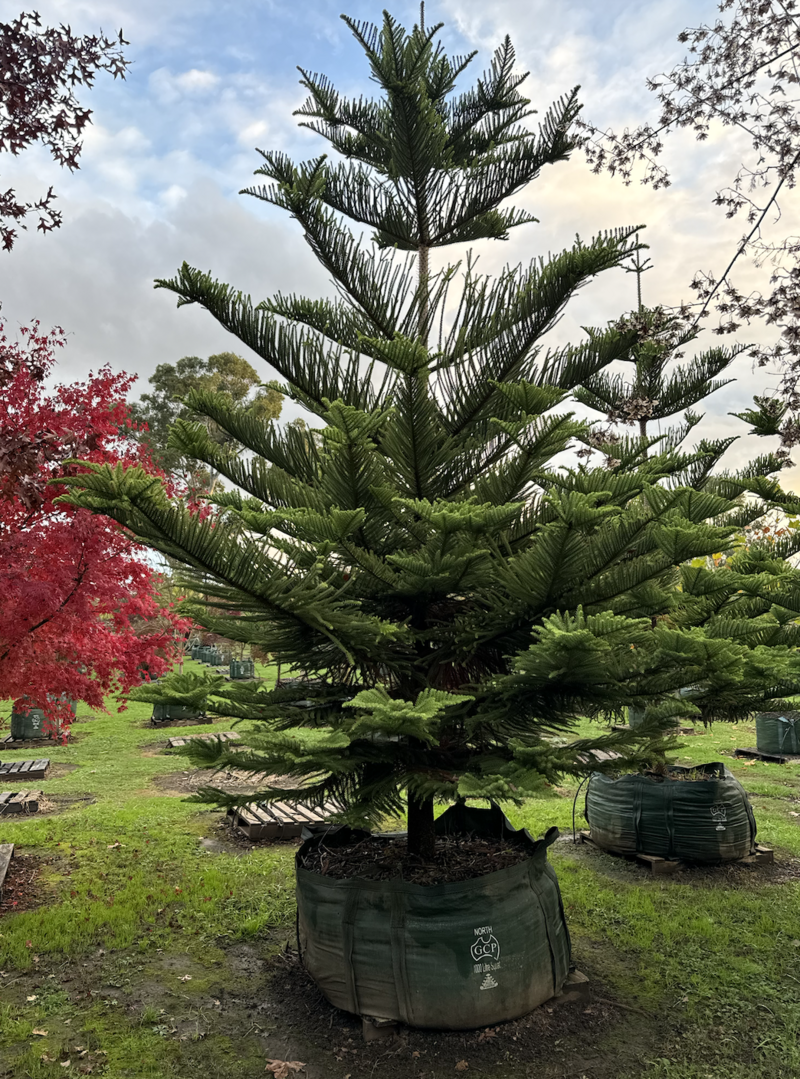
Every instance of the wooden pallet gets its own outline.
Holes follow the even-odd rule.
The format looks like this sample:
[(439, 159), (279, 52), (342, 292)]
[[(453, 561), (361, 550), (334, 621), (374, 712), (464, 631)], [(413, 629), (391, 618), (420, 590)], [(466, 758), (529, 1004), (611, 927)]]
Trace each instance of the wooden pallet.
[[(695, 727), (677, 727), (670, 731), (665, 731), (664, 733), (670, 733), (674, 735), (687, 736), (697, 735), (702, 732), (697, 730)], [(627, 725), (616, 725), (611, 727), (612, 731), (617, 733), (622, 732), (628, 732), (634, 729)]]
[(789, 754), (774, 754), (761, 752), (755, 747), (749, 747), (747, 748), (737, 748), (734, 752), (734, 757), (739, 758), (748, 758), (773, 763), (778, 763), (782, 764), (800, 760), (800, 756)]
[(37, 759), (38, 760), (10, 761), (0, 764), (0, 782), (5, 777), (13, 775), (18, 778), (31, 779), (44, 779), (50, 767), (50, 759)]
[(3, 885), (7, 874), (11, 859), (14, 853), (14, 845), (10, 843), (4, 843), (0, 845), (0, 898), (2, 895)]
[[(670, 875), (690, 864), (678, 859), (667, 859), (662, 857), (638, 852), (614, 851), (598, 846), (600, 850), (630, 858), (634, 858), (641, 864), (648, 868), (653, 876), (661, 876)], [(723, 864), (774, 864), (774, 850), (757, 843), (754, 853), (735, 860), (729, 861)], [(583, 830), (579, 833), (581, 841), (594, 843), (590, 831)]]
[(21, 813), (32, 814), (38, 811), (42, 793), (40, 790), (21, 790), (16, 792), (10, 791), (0, 791), (0, 816), (8, 814)]
[[(58, 740), (52, 738), (48, 736), (38, 739), (23, 739), (15, 740), (9, 735), (0, 739), (0, 747), (8, 750), (34, 748), (44, 745), (60, 745), (63, 732), (58, 736)], [(67, 730), (67, 741), (70, 741), (70, 734)]]
[(250, 839), (268, 839), (272, 840), (296, 838), (300, 836), (304, 827), (310, 824), (325, 824), (330, 816), (341, 811), (334, 803), (328, 802), (320, 809), (313, 809), (303, 806), (290, 806), (280, 801), (268, 805), (250, 804), (242, 808), (230, 809), (227, 814), (236, 828)]
[(212, 717), (208, 716), (200, 716), (193, 719), (172, 719), (155, 721), (151, 718), (148, 724), (150, 727), (159, 728), (182, 727), (201, 725), (209, 725), (214, 721)]
[(184, 746), (188, 743), (194, 741), (213, 741), (218, 738), (224, 741), (239, 741), (240, 735), (235, 732), (227, 731), (225, 732), (206, 733), (194, 736), (182, 736), (170, 738), (167, 742), (167, 748), (176, 748)]

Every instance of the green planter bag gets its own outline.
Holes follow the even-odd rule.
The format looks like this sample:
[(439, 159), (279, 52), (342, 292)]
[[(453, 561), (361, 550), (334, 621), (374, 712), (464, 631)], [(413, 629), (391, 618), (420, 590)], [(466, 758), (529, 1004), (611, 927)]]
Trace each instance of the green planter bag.
[(800, 713), (794, 712), (779, 713), (775, 712), (769, 712), (756, 715), (756, 726), (757, 748), (760, 753), (775, 754), (800, 754)]
[(188, 720), (200, 718), (200, 713), (196, 707), (186, 705), (162, 703), (154, 703), (151, 722), (155, 723), (179, 720)]
[(251, 659), (243, 660), (231, 660), (229, 670), (231, 680), (253, 679), (255, 675), (254, 661)]
[(36, 708), (13, 710), (11, 717), (11, 728), (10, 732), (12, 740), (31, 740), (43, 739), (50, 737), (44, 726), (45, 715), (42, 709)]
[(516, 831), (496, 806), (489, 810), (456, 805), (436, 820), (437, 833), (463, 832), (509, 839), (524, 845), (531, 855), (522, 863), (466, 881), (426, 886), (397, 880), (334, 879), (302, 868), (305, 854), (322, 842), (329, 849), (369, 834), (345, 827), (330, 829), (305, 841), (297, 855), (298, 936), (304, 965), (331, 1003), (349, 1012), (397, 1020), (420, 1028), (473, 1029), (524, 1015), (559, 992), (570, 967), (570, 942), (556, 876), (547, 859), (547, 849), (559, 833), (554, 827), (538, 842), (525, 831)]
[[(598, 846), (613, 852), (625, 854), (643, 853), (666, 858), (700, 862), (719, 862), (745, 857), (755, 849), (756, 823), (747, 795), (739, 782), (721, 763), (709, 763), (693, 769), (673, 766), (665, 777), (634, 774), (613, 777), (593, 772), (587, 788), (585, 816), (590, 826), (592, 839)], [(699, 773), (706, 777), (701, 779), (684, 778)]]

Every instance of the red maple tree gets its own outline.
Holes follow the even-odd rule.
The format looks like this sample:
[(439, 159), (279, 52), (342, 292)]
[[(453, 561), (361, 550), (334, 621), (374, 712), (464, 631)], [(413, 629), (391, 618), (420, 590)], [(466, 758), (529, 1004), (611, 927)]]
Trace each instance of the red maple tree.
[(42, 333), (37, 323), (20, 331), (20, 343), (10, 342), (0, 321), (0, 611), (0, 697), (43, 708), (50, 724), (69, 725), (69, 707), (60, 695), (102, 708), (105, 696), (113, 690), (124, 692), (141, 680), (143, 669), (155, 677), (173, 664), (185, 624), (157, 595), (157, 573), (143, 560), (143, 553), (112, 520), (56, 501), (66, 488), (54, 481), (79, 467), (69, 462), (78, 459), (95, 462), (142, 464), (142, 447), (123, 433), (130, 423), (124, 397), (134, 379), (106, 368), (82, 381), (47, 389), (45, 381), (54, 369), (56, 349), (64, 344), (63, 330)]

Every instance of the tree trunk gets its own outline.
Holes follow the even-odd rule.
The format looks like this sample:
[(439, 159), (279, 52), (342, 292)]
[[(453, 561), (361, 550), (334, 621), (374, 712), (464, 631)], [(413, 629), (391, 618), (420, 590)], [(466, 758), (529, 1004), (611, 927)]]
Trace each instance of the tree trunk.
[(417, 799), (413, 794), (409, 794), (408, 803), (408, 848), (409, 854), (415, 855), (426, 861), (432, 861), (435, 853), (434, 811), (432, 798)]
[(430, 249), (424, 245), (420, 245), (418, 249), (418, 277), (420, 293), (420, 305), (418, 323), (418, 333), (423, 342), (427, 346), (429, 313), (429, 297), (428, 293), (430, 265), (429, 261)]

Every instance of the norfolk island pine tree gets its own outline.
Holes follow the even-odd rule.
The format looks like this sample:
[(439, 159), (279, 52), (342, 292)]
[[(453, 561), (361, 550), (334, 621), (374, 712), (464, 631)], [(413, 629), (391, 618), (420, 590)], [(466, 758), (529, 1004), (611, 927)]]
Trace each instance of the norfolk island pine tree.
[[(301, 72), (309, 97), (298, 115), (346, 160), (318, 157), (297, 166), (281, 153), (262, 152), (261, 183), (245, 192), (290, 212), (337, 287), (336, 299), (313, 300), (282, 293), (260, 303), (184, 263), (176, 278), (156, 282), (186, 303), (198, 303), (282, 376), (281, 391), (317, 419), (314, 433), (264, 422), (213, 393), (193, 391), (185, 403), (251, 452), (242, 457), (209, 438), (207, 425), (179, 419), (171, 435), (174, 448), (205, 463), (231, 482), (205, 517), (191, 513), (142, 470), (95, 466), (70, 481), (72, 501), (119, 520), (135, 537), (180, 563), (186, 584), (209, 601), (188, 611), (197, 623), (230, 639), (257, 644), (311, 675), (306, 685), (275, 689), (183, 674), (135, 692), (147, 699), (204, 700), (213, 713), (258, 721), (245, 753), (194, 745), (194, 759), (211, 767), (229, 764), (275, 778), (255, 798), (316, 803), (333, 797), (345, 807), (342, 820), (369, 826), (407, 807), (409, 852), (432, 857), (434, 805), (472, 796), (520, 802), (546, 780), (585, 771), (591, 749), (615, 747), (630, 764), (649, 758), (677, 705), (672, 690), (703, 681), (721, 716), (800, 689), (788, 638), (800, 609), (797, 575), (745, 581), (751, 595), (771, 592), (785, 619), (739, 617), (740, 580), (714, 581), (715, 617), (708, 616), (707, 578), (686, 560), (718, 550), (764, 507), (792, 504), (771, 475), (781, 463), (767, 457), (736, 474), (713, 475), (724, 446), (714, 443), (688, 453), (671, 446), (642, 458), (637, 441), (613, 468), (555, 467), (553, 460), (592, 431), (562, 407), (570, 392), (631, 350), (634, 331), (590, 330), (578, 346), (548, 347), (542, 341), (578, 288), (631, 257), (636, 227), (607, 232), (553, 256), (488, 277), (477, 274), (473, 260), (431, 271), (430, 251), (450, 244), (502, 238), (534, 218), (503, 203), (572, 150), (571, 126), (579, 108), (575, 90), (555, 103), (533, 132), (508, 38), (474, 88), (457, 94), (455, 83), (473, 57), (448, 59), (437, 39), (440, 27), (404, 29), (387, 13), (380, 28), (346, 19), (382, 92), (377, 100), (346, 100), (324, 77)], [(650, 703), (646, 727), (560, 744), (579, 716)], [(223, 806), (243, 799), (207, 787), (198, 797)], [(372, 230), (371, 240), (357, 235), (347, 220)]]

